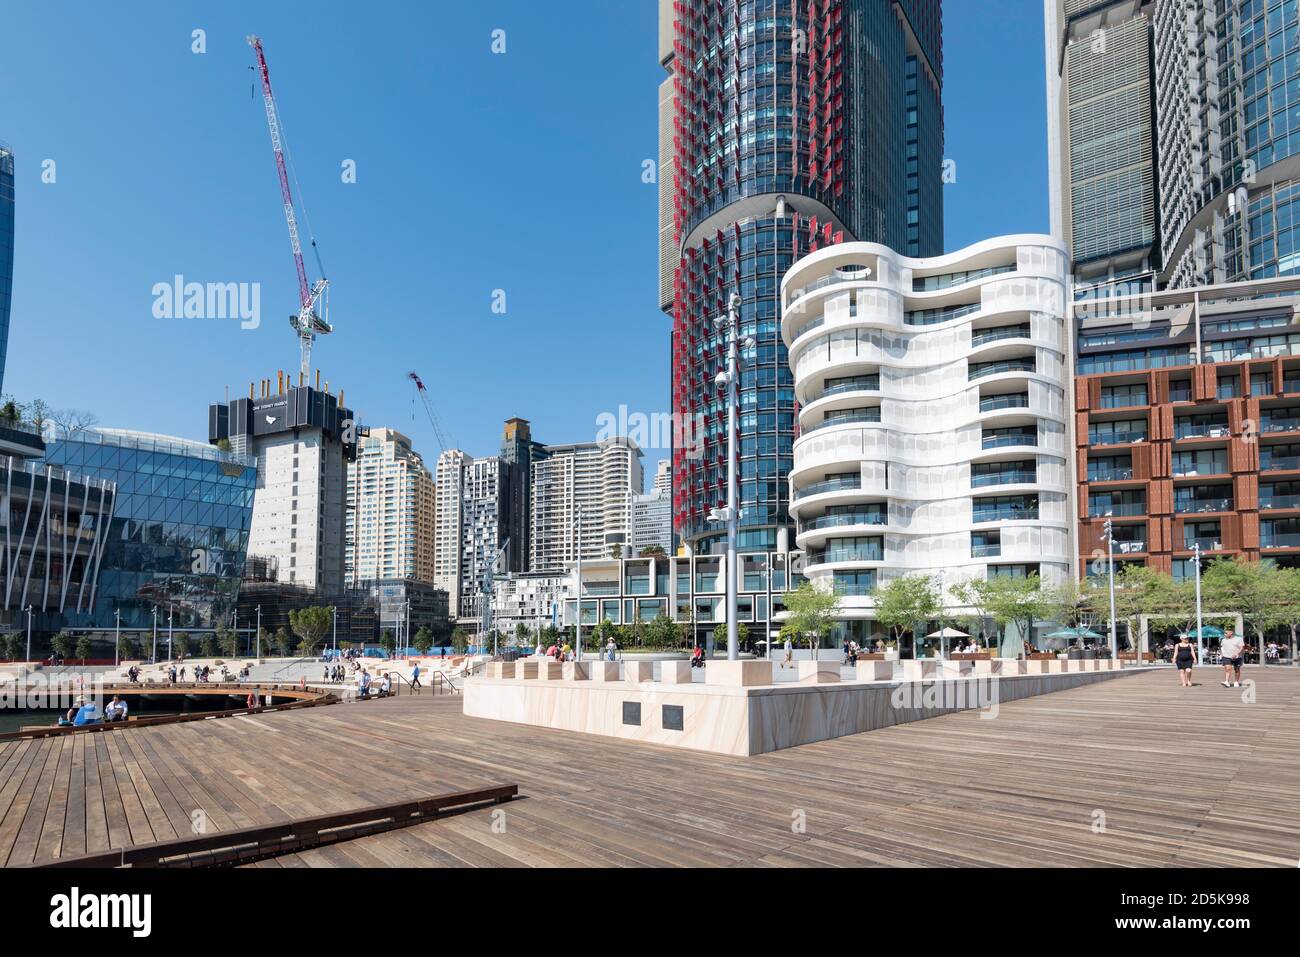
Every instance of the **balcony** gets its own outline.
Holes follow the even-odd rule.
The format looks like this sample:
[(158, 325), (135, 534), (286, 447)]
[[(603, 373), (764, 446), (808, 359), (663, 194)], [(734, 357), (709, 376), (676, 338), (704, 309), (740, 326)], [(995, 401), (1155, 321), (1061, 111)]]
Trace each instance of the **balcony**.
[(1294, 378), (1289, 378), (1284, 381), (1284, 393), (1300, 393), (1300, 379)]
[(1300, 495), (1294, 494), (1289, 495), (1281, 495), (1261, 496), (1260, 501), (1260, 510), (1283, 509), (1289, 509), (1300, 508)]
[(1300, 430), (1300, 417), (1264, 417), (1261, 426), (1262, 431), (1266, 433), (1287, 432)]
[(1104, 446), (1136, 443), (1145, 441), (1147, 437), (1145, 431), (1124, 431), (1089, 435), (1089, 446)]
[(809, 398), (811, 402), (841, 394), (864, 391), (880, 391), (880, 375), (875, 375), (857, 377), (837, 383), (824, 389), (818, 394)]
[(1190, 386), (1178, 387), (1171, 385), (1169, 392), (1169, 402), (1188, 402), (1192, 401), (1192, 394)]
[(873, 273), (865, 267), (844, 269), (839, 267), (832, 273), (814, 280), (801, 289), (794, 290), (791, 297), (792, 301), (812, 292), (834, 285), (852, 282), (860, 282), (869, 280)]
[(801, 435), (807, 435), (822, 429), (848, 424), (863, 423), (877, 423), (881, 421), (879, 408), (866, 412), (856, 412), (852, 414), (829, 416), (823, 421), (817, 424), (801, 430)]
[(1039, 519), (1039, 509), (1035, 507), (1002, 507), (991, 509), (972, 509), (972, 523), (980, 523), (998, 521), (1030, 521)]
[(1009, 339), (1027, 339), (1031, 337), (1031, 330), (1028, 324), (1021, 325), (977, 330), (972, 335), (971, 346), (976, 347), (992, 342)]
[(1270, 532), (1265, 530), (1261, 532), (1261, 548), (1300, 548), (1300, 532)]
[(1192, 537), (1183, 539), (1183, 550), (1192, 550), (1198, 547), (1201, 552), (1218, 551), (1222, 549), (1222, 543), (1220, 538), (1214, 537)]
[(1125, 481), (1133, 479), (1133, 468), (1129, 467), (1089, 468), (1087, 475), (1087, 482)]
[(1185, 513), (1229, 512), (1233, 509), (1232, 498), (1209, 498), (1203, 499), (1185, 498), (1175, 500), (1175, 511)]
[(888, 520), (887, 515), (884, 511), (872, 511), (856, 513), (839, 513), (824, 515), (800, 524), (799, 529), (800, 533), (818, 529), (849, 526), (870, 525), (886, 525)]
[(971, 488), (978, 488), (1010, 484), (1035, 484), (1037, 480), (1036, 470), (1029, 470), (1016, 469), (982, 474), (973, 474), (971, 478)]
[(1185, 422), (1181, 423), (1175, 422), (1175, 439), (1218, 438), (1230, 438), (1230, 429), (1226, 422), (1220, 423), (1195, 423)]
[(850, 478), (838, 478), (821, 481), (795, 490), (793, 497), (796, 501), (809, 496), (837, 491), (852, 490), (859, 490), (861, 486), (861, 479), (857, 476)]
[(973, 381), (990, 376), (1004, 373), (1027, 372), (1036, 372), (1036, 359), (1032, 357), (1023, 357), (1021, 358), (978, 364), (969, 367), (968, 376), (968, 381)]
[(1145, 539), (1140, 539), (1120, 540), (1116, 539), (1114, 543), (1114, 553), (1121, 556), (1142, 553), (1146, 552), (1147, 546)]
[(883, 545), (873, 545), (871, 546), (853, 546), (831, 547), (821, 550), (811, 550), (807, 553), (806, 564), (811, 565), (846, 562), (878, 562), (883, 561)]
[(982, 437), (982, 450), (989, 450), (1013, 446), (1032, 446), (1038, 444), (1038, 433), (1034, 432), (1024, 432), (999, 435), (986, 435)]
[(1145, 407), (1148, 403), (1146, 393), (1142, 392), (1138, 394), (1108, 395), (1102, 394), (1098, 408), (1111, 409)]
[(1300, 470), (1300, 456), (1286, 456), (1268, 455), (1261, 453), (1261, 471), (1283, 471)]
[(825, 324), (825, 315), (812, 320), (801, 327), (795, 332), (791, 341), (796, 340), (804, 334), (817, 328)]
[(1000, 557), (1001, 553), (1001, 546), (999, 542), (994, 544), (976, 545), (971, 545), (971, 558), (977, 558)]
[(1027, 394), (1017, 393), (983, 397), (980, 401), (980, 412), (989, 412), (1002, 409), (1021, 408), (1029, 408), (1029, 398)]
[(1142, 516), (1146, 514), (1146, 502), (1094, 503), (1090, 502), (1088, 514), (1091, 518), (1104, 517), (1129, 517)]
[(905, 313), (904, 322), (908, 325), (929, 325), (942, 323), (965, 316), (979, 310), (982, 304), (976, 303), (952, 307), (910, 311)]

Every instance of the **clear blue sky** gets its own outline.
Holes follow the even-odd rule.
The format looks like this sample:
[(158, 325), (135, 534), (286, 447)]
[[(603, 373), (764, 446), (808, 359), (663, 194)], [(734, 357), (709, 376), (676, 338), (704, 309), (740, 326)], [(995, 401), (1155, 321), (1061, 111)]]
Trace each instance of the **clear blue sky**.
[[(494, 454), (505, 417), (526, 416), (541, 441), (560, 443), (593, 439), (601, 412), (668, 410), (668, 322), (657, 310), (656, 187), (641, 183), (641, 161), (657, 154), (656, 12), (653, 0), (419, 2), (203, 3), (8, 0), (0, 29), (0, 139), (14, 148), (18, 162), (15, 282), (5, 393), (94, 411), (102, 424), (206, 439), (206, 405), (299, 362), (287, 316), (297, 303), (296, 281), (247, 33), (262, 35), (287, 137), (333, 291), (334, 335), (318, 342), (314, 362), (369, 425), (399, 428), (430, 456), (437, 445), (405, 374), (415, 368), (427, 381), (446, 431), (472, 455)], [(945, 6), (946, 154), (957, 162), (957, 183), (946, 187), (946, 240), (949, 250), (990, 235), (1047, 229), (1041, 2), (1037, 0), (947, 0)], [(247, 331), (231, 320), (156, 320), (151, 287), (179, 273), (192, 281), (261, 283), (262, 325)], [(191, 53), (191, 30), (206, 30), (207, 53)], [(491, 32), (506, 30), (506, 54), (491, 53)], [(357, 163), (357, 184), (340, 181), (345, 158)], [(44, 159), (56, 161), (57, 183), (40, 182)], [(494, 289), (506, 291), (506, 315), (491, 312)], [(663, 451), (646, 454), (647, 475)]]

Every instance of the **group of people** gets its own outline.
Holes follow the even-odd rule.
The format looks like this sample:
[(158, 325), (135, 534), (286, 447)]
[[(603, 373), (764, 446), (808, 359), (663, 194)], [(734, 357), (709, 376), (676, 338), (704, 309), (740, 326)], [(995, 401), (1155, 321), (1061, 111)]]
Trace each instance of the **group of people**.
[[(384, 672), (376, 689), (373, 678), (367, 669), (361, 668), (358, 683), (358, 697), (365, 699), (374, 695), (381, 698), (390, 696), (392, 692), (392, 680), (390, 672)], [(416, 681), (418, 679), (418, 667)]]
[[(1235, 629), (1230, 625), (1226, 630), (1219, 646), (1220, 663), (1223, 668), (1223, 680), (1221, 684), (1224, 688), (1241, 687), (1241, 675), (1246, 647), (1243, 639), (1235, 634)], [(1171, 657), (1176, 668), (1182, 687), (1192, 687), (1193, 668), (1198, 664), (1198, 653), (1196, 645), (1188, 634), (1183, 634), (1173, 648)]]
[(325, 683), (340, 684), (346, 681), (349, 675), (349, 670), (356, 671), (359, 667), (353, 663), (346, 664), (339, 663), (325, 667), (323, 679)]
[[(182, 663), (179, 667), (173, 663), (169, 668), (167, 674), (170, 683), (184, 682), (186, 677), (186, 666)], [(210, 679), (211, 667), (207, 665), (194, 666), (192, 674), (195, 683), (208, 682)], [(223, 680), (230, 680), (230, 672), (225, 668), (222, 675)], [(245, 677), (247, 673), (247, 668), (242, 672), (240, 677)]]
[(567, 642), (563, 644), (554, 643), (543, 651), (542, 647), (539, 645), (536, 652), (538, 656), (544, 655), (555, 659), (561, 662), (573, 660), (573, 652), (571, 647)]
[(129, 710), (127, 702), (120, 695), (114, 695), (105, 707), (102, 716), (94, 699), (88, 699), (85, 695), (77, 697), (74, 706), (57, 722), (60, 727), (73, 726), (80, 727), (97, 723), (127, 721)]

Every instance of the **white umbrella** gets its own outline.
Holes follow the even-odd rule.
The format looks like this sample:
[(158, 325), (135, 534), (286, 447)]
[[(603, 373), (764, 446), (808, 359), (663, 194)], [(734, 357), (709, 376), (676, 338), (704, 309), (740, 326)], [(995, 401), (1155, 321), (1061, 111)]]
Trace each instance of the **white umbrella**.
[(941, 638), (941, 648), (944, 654), (947, 655), (947, 641), (953, 638), (970, 638), (968, 634), (957, 629), (944, 626), (939, 630), (926, 636), (928, 638)]

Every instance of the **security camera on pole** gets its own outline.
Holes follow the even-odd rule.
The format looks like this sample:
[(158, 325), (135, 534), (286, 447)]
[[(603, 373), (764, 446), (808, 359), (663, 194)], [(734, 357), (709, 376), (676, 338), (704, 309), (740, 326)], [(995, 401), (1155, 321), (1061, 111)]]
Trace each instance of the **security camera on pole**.
[[(715, 382), (718, 386), (725, 386), (727, 391), (728, 432), (727, 447), (727, 503), (724, 507), (709, 509), (708, 520), (712, 522), (725, 522), (727, 531), (726, 563), (727, 660), (739, 660), (737, 599), (738, 587), (738, 564), (736, 550), (738, 515), (736, 435), (737, 431), (739, 318), (740, 294), (733, 292), (729, 298), (726, 316), (715, 317), (715, 326), (726, 324), (727, 350), (727, 369), (716, 377)], [(750, 337), (743, 342), (746, 348), (754, 347), (754, 339)]]

